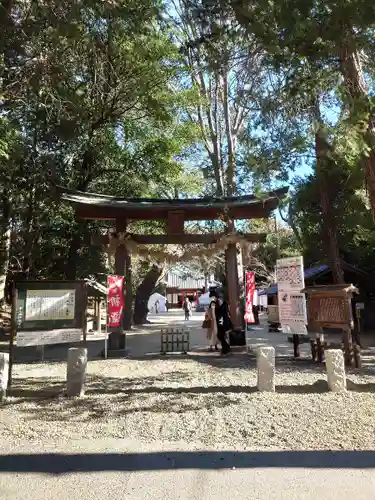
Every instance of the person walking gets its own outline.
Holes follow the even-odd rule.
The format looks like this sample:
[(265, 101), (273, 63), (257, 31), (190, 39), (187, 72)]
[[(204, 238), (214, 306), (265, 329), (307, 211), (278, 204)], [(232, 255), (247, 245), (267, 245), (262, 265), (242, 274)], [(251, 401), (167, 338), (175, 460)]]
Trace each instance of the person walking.
[(230, 317), (229, 308), (227, 302), (222, 299), (218, 299), (218, 306), (215, 311), (216, 312), (217, 330), (218, 331), (217, 335), (222, 347), (221, 354), (226, 356), (230, 351), (230, 345), (228, 341), (229, 332), (233, 329), (233, 325)]
[(253, 305), (252, 308), (254, 319), (255, 326), (260, 324), (259, 317), (259, 306), (257, 305)]
[(187, 321), (190, 319), (191, 311), (191, 305), (190, 301), (188, 297), (186, 297), (184, 302), (183, 306), (185, 313), (185, 321)]
[(218, 348), (217, 344), (218, 340), (217, 335), (218, 333), (216, 317), (216, 312), (217, 304), (216, 297), (212, 297), (209, 307), (205, 315), (205, 319), (203, 323), (202, 327), (206, 329), (206, 336), (209, 342), (209, 347), (210, 351), (216, 350), (217, 352)]

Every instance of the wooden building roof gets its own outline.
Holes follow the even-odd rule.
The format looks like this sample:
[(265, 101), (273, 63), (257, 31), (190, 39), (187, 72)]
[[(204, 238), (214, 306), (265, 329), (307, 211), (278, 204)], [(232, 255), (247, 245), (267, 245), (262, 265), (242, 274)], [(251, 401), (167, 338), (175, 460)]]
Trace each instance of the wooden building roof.
[(278, 205), (280, 201), (288, 191), (287, 187), (257, 196), (253, 195), (221, 198), (215, 198), (209, 197), (190, 199), (119, 198), (93, 193), (86, 193), (59, 188), (61, 198), (71, 204), (75, 209), (77, 216), (84, 219), (111, 220), (118, 218), (124, 218), (132, 220), (167, 220), (169, 212), (182, 212), (185, 220), (214, 220), (221, 216), (225, 210), (228, 216), (235, 219), (267, 218)]

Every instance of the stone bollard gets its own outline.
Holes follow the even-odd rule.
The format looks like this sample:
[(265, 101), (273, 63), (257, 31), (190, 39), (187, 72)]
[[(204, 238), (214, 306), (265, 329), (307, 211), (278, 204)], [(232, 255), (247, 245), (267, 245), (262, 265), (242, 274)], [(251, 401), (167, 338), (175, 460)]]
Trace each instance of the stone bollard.
[(69, 348), (68, 352), (67, 369), (67, 396), (70, 397), (83, 396), (85, 391), (85, 383), (87, 364), (87, 348)]
[(341, 349), (331, 349), (326, 351), (326, 357), (325, 361), (326, 365), (328, 387), (330, 391), (337, 392), (341, 392), (346, 391), (346, 377), (345, 368), (344, 355)]
[(8, 384), (9, 364), (9, 354), (7, 353), (0, 353), (0, 402), (5, 398)]
[(258, 374), (257, 387), (259, 391), (275, 392), (275, 349), (272, 347), (258, 347), (256, 352), (257, 358), (257, 368)]

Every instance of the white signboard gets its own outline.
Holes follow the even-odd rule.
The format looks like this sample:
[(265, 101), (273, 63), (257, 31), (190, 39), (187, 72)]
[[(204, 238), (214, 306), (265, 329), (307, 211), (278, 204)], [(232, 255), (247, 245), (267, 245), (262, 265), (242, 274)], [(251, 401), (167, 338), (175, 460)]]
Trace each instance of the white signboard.
[(17, 336), (16, 338), (18, 347), (34, 346), (54, 344), (65, 343), (73, 343), (80, 342), (82, 333), (83, 333), (82, 329), (52, 329), (54, 330), (38, 331), (23, 331), (17, 332)]
[(66, 289), (64, 290), (27, 290), (25, 312), (25, 321), (32, 321), (73, 320), (75, 317), (75, 289)]
[(277, 260), (276, 267), (276, 278), (278, 286), (278, 295), (279, 319), (283, 333), (300, 334), (307, 334), (307, 330), (306, 326), (307, 322), (306, 301), (305, 295), (300, 291), (305, 287), (304, 280), (304, 275), (303, 256), (287, 258)]

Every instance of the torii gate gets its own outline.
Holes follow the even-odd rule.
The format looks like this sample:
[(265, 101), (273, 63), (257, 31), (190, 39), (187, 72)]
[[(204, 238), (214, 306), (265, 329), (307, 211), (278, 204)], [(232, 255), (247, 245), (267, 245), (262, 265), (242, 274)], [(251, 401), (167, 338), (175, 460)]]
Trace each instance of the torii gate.
[[(119, 198), (93, 193), (86, 193), (68, 190), (59, 186), (59, 191), (63, 200), (67, 201), (74, 207), (77, 218), (88, 220), (110, 220), (115, 221), (116, 233), (126, 233), (129, 221), (148, 221), (161, 220), (166, 222), (166, 234), (160, 235), (147, 235), (131, 234), (131, 239), (140, 244), (213, 244), (223, 237), (223, 234), (187, 234), (184, 230), (184, 221), (194, 221), (215, 220), (225, 218), (233, 228), (236, 219), (245, 219), (268, 218), (288, 191), (286, 187), (258, 196), (252, 195), (222, 198), (172, 199), (133, 198), (129, 199)], [(228, 285), (229, 305), (234, 328), (238, 329), (242, 327), (243, 321), (241, 315), (241, 290), (243, 290), (243, 276), (238, 272), (237, 248), (235, 243), (230, 243), (226, 252), (226, 269)], [(126, 276), (130, 262), (130, 256), (124, 244), (116, 247), (115, 262), (115, 274)], [(252, 233), (244, 237), (250, 242), (261, 242), (265, 240), (266, 234)], [(110, 335), (109, 349), (119, 349), (119, 335)], [(100, 243), (105, 245), (109, 241), (108, 237), (102, 237)]]

